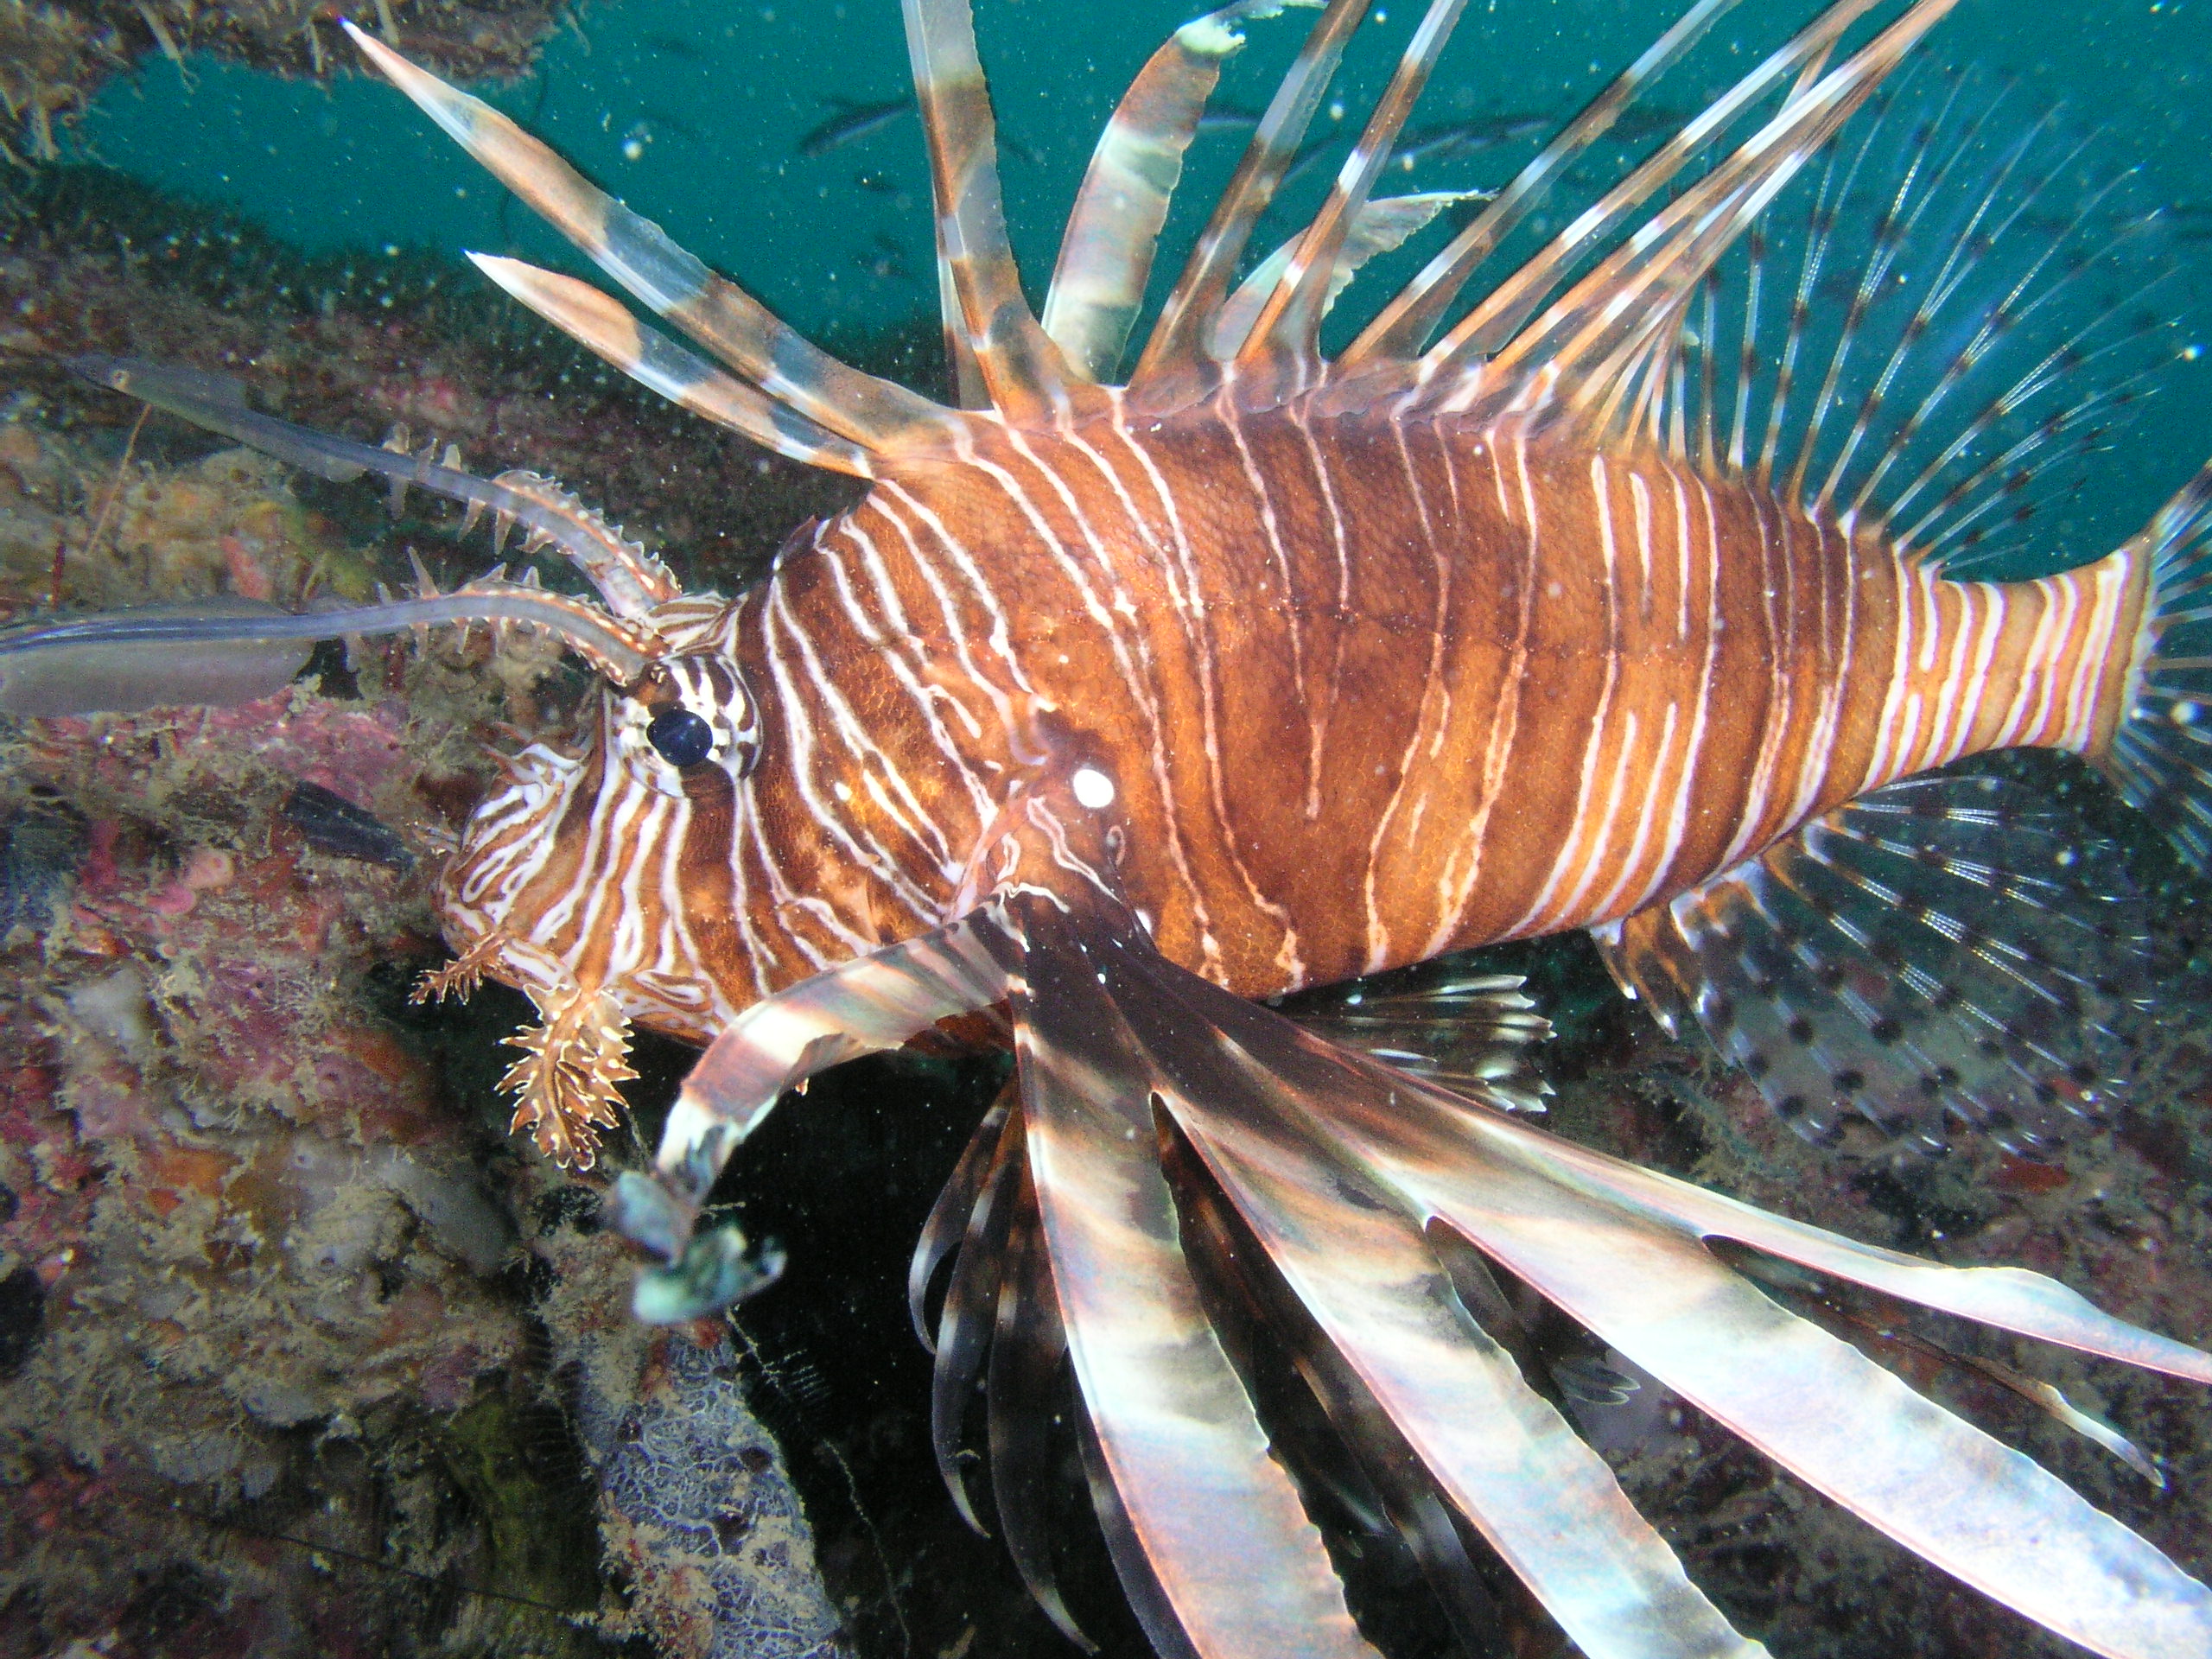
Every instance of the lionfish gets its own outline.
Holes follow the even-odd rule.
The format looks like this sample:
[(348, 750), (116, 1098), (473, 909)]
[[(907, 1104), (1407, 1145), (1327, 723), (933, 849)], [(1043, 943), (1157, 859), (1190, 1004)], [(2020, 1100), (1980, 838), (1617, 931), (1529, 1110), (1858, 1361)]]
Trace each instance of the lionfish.
[[(1537, 219), (1649, 83), (1711, 34), (1732, 0), (1700, 0), (1498, 191), (1476, 199), (1372, 194), (1465, 0), (1432, 0), (1318, 212), (1271, 256), (1246, 257), (1365, 4), (1328, 0), (1272, 99), (1126, 377), (1116, 382), (1185, 153), (1254, 0), (1185, 24), (1146, 62), (1097, 143), (1040, 315), (1017, 280), (968, 0), (904, 0), (931, 175), (951, 404), (853, 370), (814, 346), (500, 115), (354, 29), (371, 63), (699, 355), (592, 286), (507, 257), (471, 257), (506, 292), (650, 388), (776, 452), (867, 481), (857, 506), (795, 532), (766, 579), (733, 601), (698, 593), (557, 486), (318, 437), (129, 363), (83, 370), (336, 478), (372, 471), (444, 492), (572, 558), (596, 601), (503, 578), (338, 613), (94, 622), (77, 642), (267, 640), (491, 618), (554, 631), (608, 682), (576, 741), (531, 743), (474, 812), (439, 892), (456, 989), (488, 975), (525, 989), (542, 1015), (509, 1079), (543, 1150), (581, 1167), (618, 1106), (633, 1025), (701, 1043), (650, 1171), (616, 1182), (618, 1226), (652, 1256), (636, 1306), (656, 1321), (711, 1313), (771, 1276), (774, 1255), (700, 1219), (716, 1174), (779, 1099), (825, 1066), (944, 1028), (1002, 1033), (1014, 1066), (927, 1223), (912, 1270), (915, 1323), (936, 1348), (938, 1446), (953, 1498), (975, 1518), (963, 1418), (984, 1389), (992, 1502), (1020, 1573), (1071, 1634), (1038, 1497), (1063, 1375), (1102, 1529), (1135, 1614), (1162, 1655), (1366, 1656), (1281, 1415), (1255, 1406), (1254, 1338), (1278, 1344), (1377, 1525), (1396, 1529), (1452, 1616), (1476, 1619), (1473, 1553), (1492, 1552), (1586, 1654), (1641, 1658), (1760, 1653), (1698, 1589), (1566, 1415), (1525, 1314), (1547, 1304), (1831, 1499), (1973, 1586), (2101, 1654), (2212, 1655), (2212, 1594), (2141, 1538), (1786, 1303), (1806, 1275), (2202, 1382), (2212, 1361), (2024, 1270), (1949, 1268), (1852, 1242), (1542, 1134), (1512, 1049), (1542, 1025), (1510, 981), (1459, 981), (1459, 1009), (1496, 1052), (1446, 1083), (1301, 1027), (1268, 999), (1488, 943), (1581, 929), (1671, 1029), (1695, 1025), (1808, 1135), (1853, 1115), (1929, 1147), (1961, 1129), (2037, 1146), (2114, 1087), (2099, 1033), (2139, 989), (2144, 918), (2122, 876), (2022, 784), (1941, 768), (1967, 755), (2032, 746), (2085, 756), (2202, 868), (2212, 866), (2212, 468), (2114, 552), (2058, 575), (1993, 581), (2075, 501), (2079, 472), (2171, 348), (2164, 324), (2101, 296), (2155, 263), (2080, 140), (1968, 77), (1891, 77), (1955, 0), (1838, 0), (1573, 213)], [(1449, 240), (1332, 356), (1322, 321), (1355, 270), (1450, 209)]]

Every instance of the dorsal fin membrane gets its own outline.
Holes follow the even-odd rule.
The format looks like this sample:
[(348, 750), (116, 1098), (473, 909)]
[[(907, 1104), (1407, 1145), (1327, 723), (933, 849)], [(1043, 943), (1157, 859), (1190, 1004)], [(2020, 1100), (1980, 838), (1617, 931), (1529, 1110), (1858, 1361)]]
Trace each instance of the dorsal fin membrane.
[(646, 307), (677, 327), (776, 400), (870, 452), (942, 446), (957, 429), (953, 413), (902, 387), (851, 368), (807, 341), (741, 289), (669, 239), (663, 231), (598, 188), (501, 113), (423, 70), (347, 22), (342, 24), (371, 64), (484, 166)]
[[(1823, 61), (1840, 37), (1880, 0), (1838, 0), (1787, 43), (1687, 123), (1680, 131), (1589, 207), (1573, 217), (1550, 245), (1505, 276), (1423, 358), (1423, 374), (1451, 380), (1450, 366), (1465, 370), (1508, 340), (1579, 263), (1731, 128), (1743, 114), (1785, 80)], [(1701, 5), (1693, 10), (1503, 192), (1496, 203), (1430, 264), (1344, 354), (1352, 362), (1370, 353), (1410, 351), (1435, 327), (1458, 289), (1537, 201), (1575, 154), (1605, 130), (1638, 88), (1675, 60), (1719, 20), (1720, 10)], [(1569, 145), (1586, 123), (1592, 129)]]
[(1129, 382), (1133, 388), (1181, 378), (1202, 366), (1205, 340), (1219, 308), (1228, 296), (1238, 261), (1296, 152), (1351, 34), (1365, 14), (1369, 0), (1331, 0), (1276, 92), (1166, 303)]
[[(1128, 88), (1099, 138), (1067, 223), (1041, 323), (1074, 371), (1096, 382), (1109, 379), (1117, 366), (1141, 301), (1184, 156), (1225, 60), (1244, 44), (1236, 25), (1246, 19), (1274, 16), (1283, 8), (1273, 0), (1243, 0), (1182, 25), (1150, 58)], [(1289, 0), (1289, 3), (1316, 4), (1319, 0)]]
[(1433, 0), (1351, 156), (1346, 159), (1328, 196), (1300, 239), (1250, 329), (1238, 358), (1241, 365), (1256, 366), (1273, 360), (1288, 368), (1294, 385), (1310, 379), (1319, 363), (1319, 331), (1339, 253), (1408, 116), (1459, 19), (1466, 0)]
[[(1512, 304), (1493, 317), (1494, 296), (1430, 351), (1423, 365), (1462, 369), (1462, 385), (1439, 400), (1441, 407), (1458, 410), (1476, 401), (1503, 406), (1527, 402), (1528, 387), (1538, 382), (1568, 385), (1580, 409), (1600, 404), (1637, 365), (1621, 352), (1680, 314), (1679, 304), (1804, 164), (1825, 145), (1957, 0), (1921, 0), (1840, 66), (1792, 95), (1777, 113), (1703, 179), (1669, 205), (1488, 360), (1478, 363), (1465, 356), (1492, 322), (1508, 323), (1522, 308)], [(1522, 272), (1508, 286), (1522, 286)]]
[(928, 140), (935, 205), (941, 294), (948, 291), (957, 313), (947, 316), (948, 346), (966, 397), (971, 372), (997, 410), (1017, 423), (1035, 419), (1065, 401), (1067, 376), (1058, 349), (1040, 328), (1024, 296), (1008, 241), (998, 175), (994, 117), (976, 49), (969, 0), (902, 0), (919, 111)]
[[(1485, 198), (1486, 192), (1445, 191), (1370, 199), (1361, 206), (1335, 256), (1334, 269), (1319, 302), (1324, 316), (1361, 268), (1371, 258), (1395, 249), (1449, 207)], [(1298, 239), (1280, 245), (1252, 270), (1217, 311), (1207, 342), (1208, 355), (1223, 361), (1236, 357), (1268, 295), (1274, 291), (1299, 246)]]
[[(1424, 366), (1433, 370), (1457, 358), (1463, 365), (1529, 338), (1522, 328), (1555, 285), (1583, 258), (1695, 158), (1711, 148), (1738, 118), (1787, 77), (1797, 79), (1779, 114), (1723, 164), (1737, 163), (1738, 181), (1762, 155), (1770, 167), (1801, 164), (1811, 148), (1775, 143), (1776, 136), (1793, 130), (1786, 116), (1794, 111), (1801, 135), (1804, 119), (1834, 106), (1818, 95), (1823, 84), (1835, 90), (1854, 84), (1849, 73), (1840, 81), (1821, 73), (1840, 40), (1879, 0), (1838, 0), (1765, 62), (1692, 119), (1678, 135), (1568, 226), (1545, 252), (1515, 271), (1427, 353)], [(1632, 256), (1659, 240), (1662, 233), (1656, 222), (1641, 227), (1616, 257)], [(1577, 290), (1594, 296), (1601, 284), (1586, 276)], [(1922, 4), (1948, 4), (1950, 0), (1921, 0)], [(1553, 308), (1556, 316), (1567, 307), (1564, 300)], [(1919, 15), (1918, 5), (1900, 23)]]
[[(2156, 454), (2122, 442), (2156, 374), (2182, 351), (2185, 319), (2158, 296), (2173, 279), (2170, 238), (2148, 194), (2130, 170), (2100, 163), (2088, 136), (2007, 85), (1979, 76), (1923, 73), (1887, 90), (1857, 140), (1801, 182), (1715, 270), (1716, 302), (1705, 326), (1690, 332), (1680, 307), (1592, 373), (1614, 393), (1619, 418), (1592, 411), (1602, 442), (1672, 422), (1714, 431), (1705, 463), (1744, 471), (1812, 513), (1875, 531), (1952, 575), (2030, 576), (2049, 574), (2124, 539), (2133, 528), (2130, 485), (2155, 488)], [(1725, 408), (1702, 390), (1734, 370)], [(2095, 452), (2096, 488), (2079, 460)]]

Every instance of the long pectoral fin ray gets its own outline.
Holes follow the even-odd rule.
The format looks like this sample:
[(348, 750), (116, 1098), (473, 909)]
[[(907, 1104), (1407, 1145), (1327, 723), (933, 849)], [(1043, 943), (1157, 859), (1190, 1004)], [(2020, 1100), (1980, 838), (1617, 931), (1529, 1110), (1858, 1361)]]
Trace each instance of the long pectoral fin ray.
[(1166, 1107), (1307, 1312), (1448, 1497), (1592, 1659), (1759, 1654), (1689, 1581), (1673, 1553), (1630, 1504), (1610, 1471), (1554, 1407), (1530, 1388), (1510, 1356), (1469, 1319), (1422, 1234), (1420, 1218), (1338, 1147), (1328, 1090), (1348, 1077), (1332, 1064), (1273, 1069), (1247, 1046), (1281, 1049), (1291, 1027), (1155, 960), (1131, 962), (1114, 988), (1163, 1074)]
[(1014, 1167), (1020, 1157), (1019, 1121), (1004, 1120), (989, 1136), (984, 1166), (969, 1198), (956, 1261), (939, 1315), (935, 1341), (931, 1411), (931, 1441), (939, 1472), (963, 1519), (978, 1533), (987, 1532), (974, 1507), (963, 1465), (963, 1432), (968, 1411), (990, 1352), (1007, 1240), (1009, 1235), (1019, 1179)]
[(1033, 1598), (1061, 1631), (1087, 1652), (1096, 1648), (1074, 1620), (1059, 1590), (1051, 1535), (1050, 1484), (1058, 1412), (1067, 1398), (1065, 1332), (1060, 1319), (1035, 1188), (1025, 1159), (1014, 1172), (1013, 1206), (999, 1290), (987, 1382), (988, 1433), (994, 1501), (1014, 1563)]
[[(2212, 1357), (2112, 1319), (2054, 1281), (2016, 1269), (1954, 1269), (1860, 1245), (1556, 1140), (1321, 1044), (1277, 1018), (1160, 963), (1193, 1012), (1204, 1012), (1266, 1082), (1273, 1122), (1262, 1131), (1227, 1120), (1198, 1132), (1260, 1213), (1280, 1209), (1287, 1236), (1313, 1172), (1285, 1180), (1285, 1106), (1300, 1097), (1325, 1105), (1332, 1163), (1409, 1215), (1434, 1217), (1679, 1393), (1815, 1486), (1944, 1569), (2094, 1651), (2146, 1658), (2212, 1653), (2212, 1593), (2147, 1543), (2034, 1464), (1920, 1395), (1853, 1349), (1779, 1307), (1704, 1247), (1705, 1236), (1724, 1236), (1910, 1301), (2180, 1375), (2212, 1379)], [(1313, 1254), (1314, 1284), (1333, 1271), (1349, 1288), (1369, 1257), (1333, 1246)], [(1370, 1285), (1354, 1303), (1378, 1321), (1368, 1356), (1376, 1364), (1389, 1355), (1385, 1300)]]
[(910, 1262), (908, 1283), (909, 1315), (918, 1338), (934, 1352), (935, 1340), (926, 1313), (928, 1290), (939, 1266), (962, 1245), (963, 1236), (988, 1181), (995, 1178), (1000, 1137), (1014, 1103), (1014, 1090), (1009, 1082), (978, 1124), (926, 1217)]
[(1140, 1609), (1147, 1578), (1156, 1582), (1193, 1650), (1203, 1656), (1372, 1656), (1352, 1624), (1319, 1533), (1306, 1516), (1202, 1308), (1181, 1249), (1173, 1196), (1160, 1167), (1141, 1059), (1100, 982), (1088, 944), (1049, 913), (1033, 913), (1027, 928), (1026, 981), (1013, 998), (1030, 1158), (1059, 1304), (1084, 1406), (1127, 1531), (1119, 1541), (1110, 1516), (1107, 1535)]

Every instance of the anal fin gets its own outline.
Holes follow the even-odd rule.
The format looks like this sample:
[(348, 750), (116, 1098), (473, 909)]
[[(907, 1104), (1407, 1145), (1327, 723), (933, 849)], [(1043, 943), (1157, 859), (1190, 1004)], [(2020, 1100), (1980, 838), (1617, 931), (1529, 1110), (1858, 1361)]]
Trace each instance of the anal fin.
[(1854, 1110), (1889, 1134), (1941, 1148), (1954, 1122), (1986, 1131), (2006, 1146), (2050, 1141), (2074, 1118), (2097, 1118), (2116, 1084), (2105, 1055), (2112, 1017), (2140, 990), (2145, 949), (2143, 912), (2116, 850), (2093, 842), (2024, 786), (1985, 775), (1954, 773), (1907, 780), (1859, 798), (1693, 891), (1595, 932), (1616, 978), (1646, 1000), (1670, 1033), (1692, 1021), (1755, 1079), (1768, 1103), (1803, 1135), (1824, 1140)]

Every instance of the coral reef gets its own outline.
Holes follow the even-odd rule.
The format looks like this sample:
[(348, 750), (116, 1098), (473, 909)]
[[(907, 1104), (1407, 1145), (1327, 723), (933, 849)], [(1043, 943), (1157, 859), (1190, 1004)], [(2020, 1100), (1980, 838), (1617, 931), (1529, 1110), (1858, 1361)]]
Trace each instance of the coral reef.
[[(59, 156), (56, 130), (73, 124), (105, 79), (156, 53), (187, 67), (187, 54), (205, 54), (283, 74), (322, 79), (351, 67), (336, 27), (340, 10), (321, 0), (239, 0), (211, 8), (188, 0), (10, 0), (0, 7), (0, 101), (13, 133), (0, 138), (0, 158), (16, 163), (52, 162)], [(367, 18), (391, 43), (459, 79), (513, 79), (530, 70), (539, 46), (560, 22), (562, 9), (543, 0), (376, 0)]]
[[(741, 1608), (825, 1653), (833, 1630), (795, 1498), (737, 1390), (627, 1319), (627, 1268), (612, 1241), (572, 1223), (592, 1196), (506, 1140), (496, 1058), (518, 1010), (493, 994), (466, 1012), (409, 1008), (406, 985), (440, 957), (425, 894), (437, 847), (481, 787), (483, 743), (569, 719), (585, 682), (540, 645), (474, 637), (321, 652), (291, 689), (243, 706), (0, 726), (0, 1655), (421, 1652), (709, 1654), (717, 1637), (702, 1608)], [(367, 321), (340, 276), (267, 264), (211, 301), (183, 258), (147, 273), (125, 251), (84, 247), (79, 221), (21, 220), (0, 261), (10, 351), (0, 389), (0, 616), (228, 593), (283, 601), (400, 578), (407, 539), (435, 566), (474, 573), (489, 555), (454, 543), (440, 522), (391, 515), (380, 490), (311, 488), (256, 456), (73, 389), (50, 358), (105, 345), (217, 370), (241, 364), (286, 412), (376, 437), (380, 419), (489, 456), (631, 481), (641, 530), (705, 507), (711, 487), (776, 495), (753, 457), (611, 390), (562, 404), (519, 376), (502, 379), (480, 334), (438, 357), (422, 348), (436, 283)], [(703, 1550), (637, 1482), (625, 1429), (704, 1402), (728, 1466), (718, 1488), (693, 1483), (710, 1528)], [(691, 455), (681, 500), (655, 457)], [(764, 505), (785, 529), (820, 495)], [(707, 536), (741, 565), (766, 549)]]
[(664, 1653), (696, 1653), (715, 1659), (832, 1659), (851, 1652), (814, 1567), (811, 1536), (774, 1446), (747, 1404), (732, 1345), (725, 1339), (711, 1349), (664, 1336), (657, 1343), (635, 1404), (612, 1423), (587, 1403), (587, 1433), (599, 1452), (602, 1478), (601, 1515), (609, 1556), (624, 1565), (645, 1624)]

